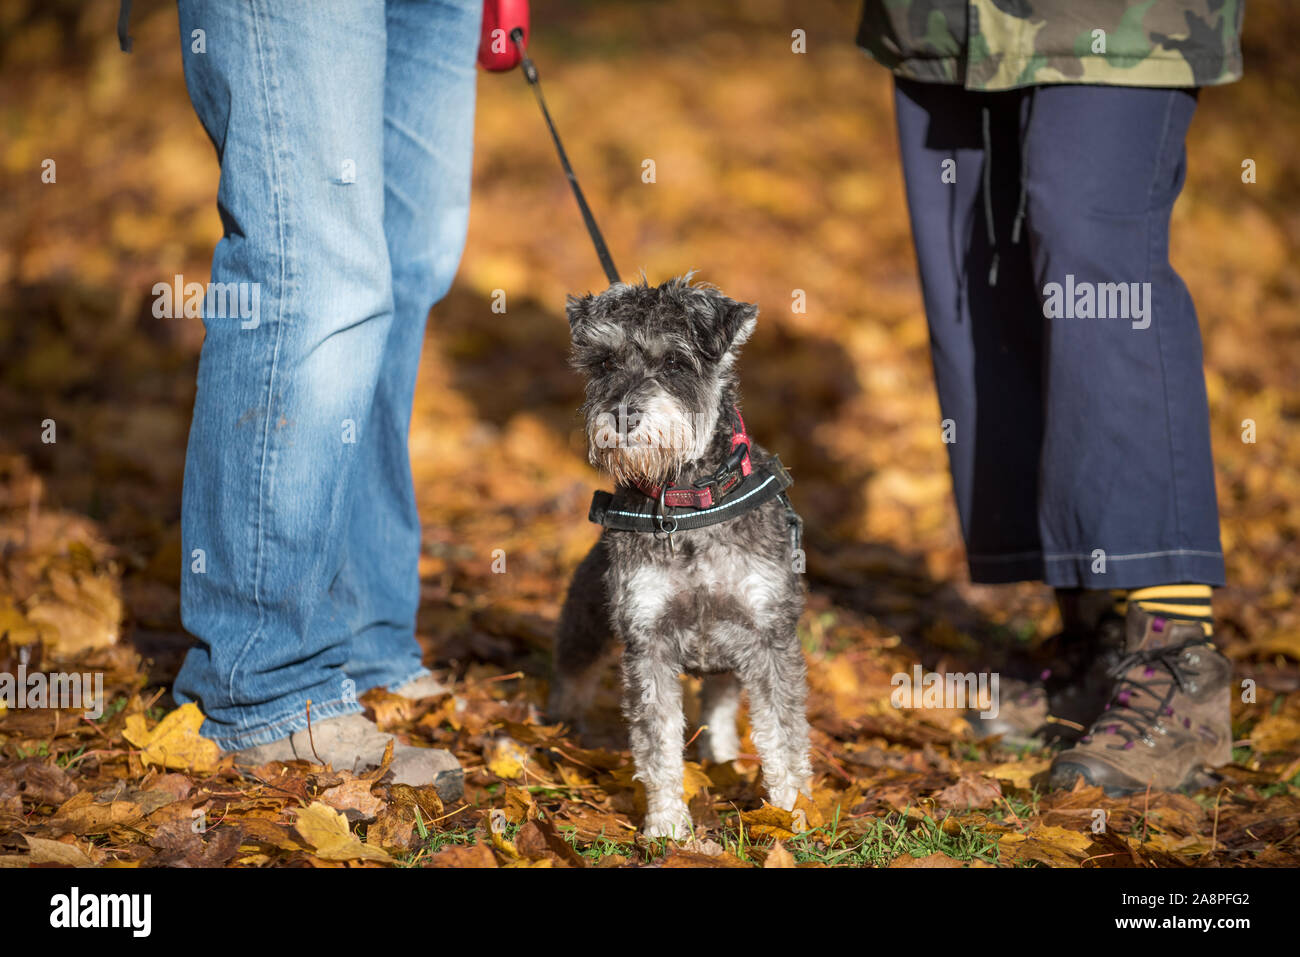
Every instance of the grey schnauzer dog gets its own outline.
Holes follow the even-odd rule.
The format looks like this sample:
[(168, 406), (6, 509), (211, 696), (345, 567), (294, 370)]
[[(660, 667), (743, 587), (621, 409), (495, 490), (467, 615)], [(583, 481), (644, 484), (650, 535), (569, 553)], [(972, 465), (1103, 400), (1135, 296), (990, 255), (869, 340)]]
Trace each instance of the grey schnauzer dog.
[[(585, 419), (591, 462), (614, 478), (616, 489), (606, 509), (593, 504), (593, 519), (607, 526), (574, 575), (559, 622), (549, 711), (555, 716), (579, 722), (602, 666), (622, 643), (623, 711), (638, 779), (644, 783), (647, 805), (644, 834), (685, 839), (693, 825), (683, 797), (684, 718), (680, 674), (703, 676), (701, 756), (712, 761), (730, 761), (738, 756), (737, 714), (742, 687), (748, 696), (753, 737), (770, 802), (787, 809), (810, 787), (809, 730), (806, 717), (806, 666), (795, 628), (804, 602), (796, 561), (798, 519), (772, 475), (788, 476), (775, 456), (750, 441), (739, 418), (735, 362), (756, 321), (757, 307), (734, 301), (710, 286), (691, 283), (689, 274), (655, 286), (618, 283), (600, 294), (569, 298), (567, 309), (572, 339), (571, 363), (586, 379)], [(667, 507), (665, 494), (679, 496), (708, 508)], [(615, 528), (601, 518), (615, 515), (634, 527)], [(741, 459), (747, 479), (738, 489)]]

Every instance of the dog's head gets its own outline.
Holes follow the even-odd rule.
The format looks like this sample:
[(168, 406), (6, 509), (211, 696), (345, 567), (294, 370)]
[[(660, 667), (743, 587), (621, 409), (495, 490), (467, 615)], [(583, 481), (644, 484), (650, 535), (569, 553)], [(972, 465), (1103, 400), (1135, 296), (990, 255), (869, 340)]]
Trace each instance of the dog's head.
[(639, 480), (657, 485), (674, 480), (684, 465), (705, 453), (717, 424), (723, 396), (735, 387), (734, 365), (739, 349), (754, 329), (758, 307), (730, 299), (711, 286), (691, 283), (689, 273), (652, 288), (644, 279), (640, 285), (616, 284), (601, 294), (568, 298), (567, 311), (572, 337), (571, 363), (586, 378), (586, 400), (583, 407), (591, 463), (624, 484)]

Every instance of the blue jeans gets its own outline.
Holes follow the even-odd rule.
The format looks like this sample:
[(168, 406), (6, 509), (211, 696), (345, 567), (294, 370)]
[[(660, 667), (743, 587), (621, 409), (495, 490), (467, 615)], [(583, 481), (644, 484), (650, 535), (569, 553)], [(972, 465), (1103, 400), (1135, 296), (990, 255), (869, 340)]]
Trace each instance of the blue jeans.
[(417, 567), (421, 537), (406, 443), (426, 315), (451, 285), (462, 251), (468, 216), (480, 0), (179, 0), (186, 87), (221, 161), (218, 205), (224, 229), (212, 262), (212, 288), (237, 289), (256, 311), (227, 309), (209, 293), (183, 490), (181, 620), (197, 639), (174, 685), (175, 700), (198, 702), (207, 718), (202, 732), (227, 751), (269, 742), (306, 728), (308, 700), (313, 721), (361, 711), (357, 696), (372, 686), (394, 687), (425, 673), (414, 631), (419, 592)]
[(972, 581), (990, 583), (1036, 579), (1057, 587), (1126, 588), (1181, 582), (1221, 585), (1224, 578), (1200, 333), (1192, 297), (1168, 260), (1170, 219), (1186, 170), (1184, 139), (1196, 105), (1195, 90), (1069, 85), (994, 93), (900, 79), (896, 81), (897, 122), (909, 205), (953, 481)]

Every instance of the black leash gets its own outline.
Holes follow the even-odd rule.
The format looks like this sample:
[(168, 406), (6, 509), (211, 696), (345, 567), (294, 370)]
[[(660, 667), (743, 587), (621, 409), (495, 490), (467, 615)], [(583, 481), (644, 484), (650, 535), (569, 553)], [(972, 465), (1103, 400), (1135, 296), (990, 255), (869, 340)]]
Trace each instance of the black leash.
[(117, 30), (121, 51), (125, 53), (132, 53), (133, 42), (128, 32), (132, 0), (121, 0)]
[(570, 184), (606, 276), (612, 285), (621, 281), (607, 246), (579, 185), (543, 97), (536, 68), (526, 53), (523, 41), (523, 30), (517, 26), (509, 35), (520, 53), (522, 71), (535, 94), (558, 153), (562, 166)]

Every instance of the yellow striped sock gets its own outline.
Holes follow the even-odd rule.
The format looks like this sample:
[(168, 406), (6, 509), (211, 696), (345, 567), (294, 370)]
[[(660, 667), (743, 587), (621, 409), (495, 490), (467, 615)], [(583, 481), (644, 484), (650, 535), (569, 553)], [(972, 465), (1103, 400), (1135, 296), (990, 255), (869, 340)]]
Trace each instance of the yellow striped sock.
[(1211, 587), (1203, 584), (1171, 584), (1115, 592), (1117, 614), (1126, 614), (1128, 601), (1135, 601), (1147, 613), (1175, 619), (1200, 623), (1208, 637), (1213, 635), (1211, 596)]

